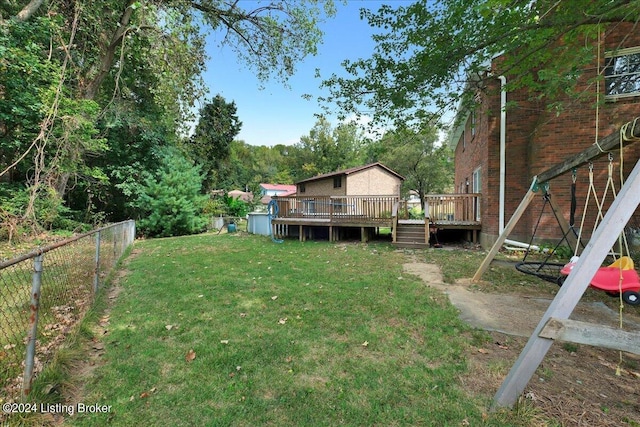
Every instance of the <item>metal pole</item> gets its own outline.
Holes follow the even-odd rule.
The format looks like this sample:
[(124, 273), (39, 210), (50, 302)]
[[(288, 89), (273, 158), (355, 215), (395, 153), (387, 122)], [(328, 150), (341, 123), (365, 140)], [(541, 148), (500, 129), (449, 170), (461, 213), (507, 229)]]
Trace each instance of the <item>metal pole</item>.
[(101, 237), (101, 233), (99, 230), (96, 234), (95, 245), (96, 245), (95, 250), (95, 263), (94, 276), (93, 287), (94, 295), (96, 295), (98, 291), (99, 285), (100, 263), (100, 255)]
[(32, 385), (35, 354), (35, 349), (37, 334), (37, 327), (41, 287), (44, 255), (39, 253), (34, 259), (34, 271), (32, 277), (32, 283), (29, 324), (29, 330), (27, 338), (27, 342), (25, 364), (25, 369), (23, 381), (23, 397), (26, 397), (30, 393)]

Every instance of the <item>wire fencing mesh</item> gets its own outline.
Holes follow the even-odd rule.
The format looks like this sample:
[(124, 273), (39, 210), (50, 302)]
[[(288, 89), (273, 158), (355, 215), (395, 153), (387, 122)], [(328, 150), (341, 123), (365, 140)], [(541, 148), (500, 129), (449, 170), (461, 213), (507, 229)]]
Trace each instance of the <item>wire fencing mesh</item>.
[(5, 402), (15, 401), (29, 393), (34, 378), (54, 356), (69, 334), (91, 306), (99, 287), (135, 238), (135, 221), (126, 221), (95, 230), (0, 263), (0, 401)]

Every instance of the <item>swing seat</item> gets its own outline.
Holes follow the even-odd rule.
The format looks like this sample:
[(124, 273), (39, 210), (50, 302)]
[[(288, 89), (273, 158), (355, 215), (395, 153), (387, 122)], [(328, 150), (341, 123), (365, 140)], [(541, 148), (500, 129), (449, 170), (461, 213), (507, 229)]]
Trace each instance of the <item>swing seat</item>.
[[(627, 256), (623, 256), (610, 265), (599, 268), (590, 282), (590, 286), (608, 293), (617, 295), (622, 290), (625, 301), (633, 305), (639, 304), (638, 297), (638, 293), (640, 293), (640, 279), (636, 270), (635, 271), (633, 260)], [(578, 257), (573, 257), (570, 262), (562, 268), (561, 274), (568, 276), (579, 259)], [(620, 276), (622, 276), (622, 283), (620, 283)]]

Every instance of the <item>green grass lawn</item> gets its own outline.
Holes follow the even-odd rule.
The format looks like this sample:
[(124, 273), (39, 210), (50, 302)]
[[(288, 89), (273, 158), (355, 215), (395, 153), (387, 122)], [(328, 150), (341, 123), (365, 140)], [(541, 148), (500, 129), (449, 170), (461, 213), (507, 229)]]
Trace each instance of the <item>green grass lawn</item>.
[(418, 278), (402, 274), (402, 264), (407, 261), (406, 255), (387, 244), (372, 244), (286, 241), (277, 245), (268, 238), (238, 233), (140, 241), (124, 267), (129, 273), (118, 281), (122, 289), (109, 314), (108, 333), (98, 337), (105, 347), (104, 364), (98, 367), (86, 384), (82, 404), (111, 405), (109, 413), (78, 414), (67, 420), (68, 425), (169, 426), (338, 426), (428, 426), (527, 425), (514, 414), (486, 414), (487, 396), (469, 396), (457, 379), (466, 372), (464, 352), (473, 336), (444, 295), (424, 285)]

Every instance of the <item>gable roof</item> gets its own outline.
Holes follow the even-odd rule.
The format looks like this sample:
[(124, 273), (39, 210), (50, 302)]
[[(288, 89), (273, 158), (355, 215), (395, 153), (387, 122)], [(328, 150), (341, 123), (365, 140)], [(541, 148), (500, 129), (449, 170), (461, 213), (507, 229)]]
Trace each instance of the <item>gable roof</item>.
[(379, 167), (394, 175), (404, 182), (405, 178), (399, 174), (379, 162), (375, 162), (370, 164), (351, 168), (333, 172), (324, 174), (318, 175), (314, 177), (306, 179), (296, 182), (296, 184), (305, 183), (323, 179), (341, 175), (347, 175), (362, 171), (371, 168), (375, 167)]

